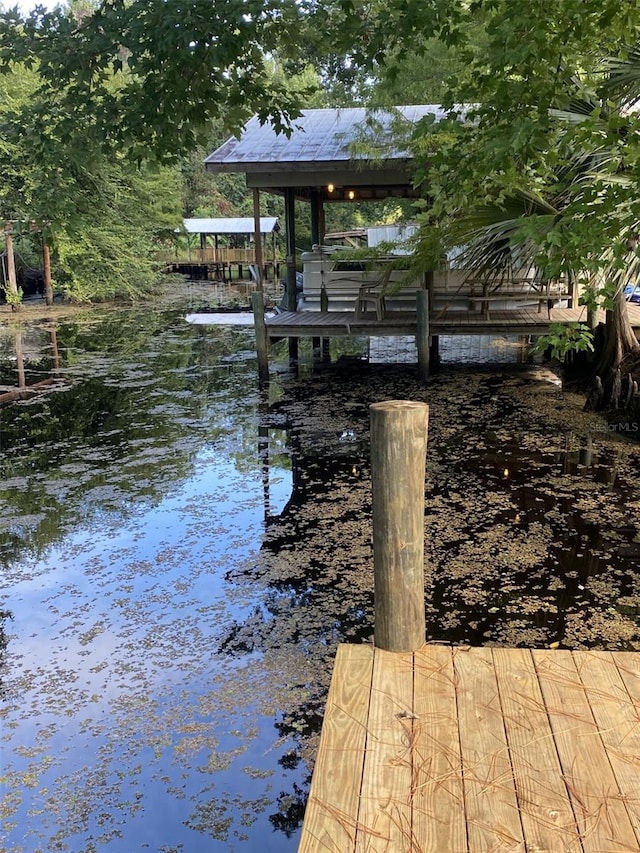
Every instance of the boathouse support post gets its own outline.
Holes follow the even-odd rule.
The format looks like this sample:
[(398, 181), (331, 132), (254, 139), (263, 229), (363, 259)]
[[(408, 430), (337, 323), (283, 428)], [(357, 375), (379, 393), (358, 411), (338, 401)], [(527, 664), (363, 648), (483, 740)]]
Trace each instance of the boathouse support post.
[(324, 239), (324, 226), (323, 205), (321, 195), (319, 189), (311, 189), (310, 194), (311, 230), (311, 239), (312, 245), (321, 245)]
[(292, 311), (296, 311), (297, 304), (296, 283), (296, 246), (295, 223), (295, 196), (293, 188), (285, 188), (285, 214), (286, 236), (286, 302), (287, 310)]
[(418, 356), (418, 367), (419, 377), (424, 380), (428, 379), (430, 367), (430, 337), (429, 314), (429, 297), (428, 290), (416, 290), (417, 327), (416, 328), (416, 341)]
[(263, 291), (264, 265), (261, 227), (260, 206), (260, 192), (258, 188), (253, 188), (253, 195), (254, 238), (255, 263), (257, 275), (257, 280), (256, 284), (259, 291)]
[(256, 341), (256, 348), (258, 363), (259, 381), (265, 381), (269, 379), (268, 355), (268, 340), (266, 328), (264, 306), (264, 292), (261, 290), (256, 290), (251, 295), (251, 299), (253, 311)]
[(370, 405), (375, 607), (374, 643), (377, 647), (391, 651), (414, 651), (424, 644), (426, 635), (424, 573), (424, 541), (425, 477), (428, 422), (428, 405), (413, 401), (386, 401)]
[[(295, 190), (291, 187), (284, 188), (285, 206), (286, 248), (287, 255), (286, 260), (286, 306), (288, 311), (297, 311), (296, 266), (296, 245), (295, 222)], [(297, 363), (298, 353), (298, 338), (291, 337), (288, 341), (290, 363)]]

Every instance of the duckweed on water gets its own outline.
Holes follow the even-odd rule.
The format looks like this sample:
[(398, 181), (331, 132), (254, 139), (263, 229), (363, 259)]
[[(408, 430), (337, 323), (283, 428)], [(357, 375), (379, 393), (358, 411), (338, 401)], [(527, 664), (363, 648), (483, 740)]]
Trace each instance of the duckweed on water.
[[(426, 602), (429, 640), (546, 647), (640, 649), (639, 445), (601, 428), (599, 416), (583, 414), (581, 397), (562, 391), (548, 373), (448, 369), (423, 387), (410, 366), (388, 368), (355, 362), (296, 380), (280, 367), (267, 397), (258, 392), (249, 331), (188, 327), (173, 313), (144, 314), (133, 310), (84, 325), (79, 318), (57, 328), (63, 384), (49, 394), (0, 412), (2, 607), (15, 617), (4, 625), (9, 641), (3, 676), (3, 798), (0, 813), (8, 846), (15, 853), (42, 851), (295, 851), (336, 643), (369, 641), (373, 625), (368, 405), (387, 398), (423, 399), (431, 407), (425, 513)], [(90, 351), (90, 369), (79, 364), (84, 351)]]

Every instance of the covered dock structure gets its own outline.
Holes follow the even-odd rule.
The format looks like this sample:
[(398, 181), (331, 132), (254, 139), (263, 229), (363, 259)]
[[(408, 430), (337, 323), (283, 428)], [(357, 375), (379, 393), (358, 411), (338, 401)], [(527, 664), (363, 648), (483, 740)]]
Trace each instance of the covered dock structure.
[[(226, 283), (234, 278), (243, 279), (246, 271), (247, 278), (258, 279), (258, 274), (254, 267), (256, 256), (256, 223), (252, 217), (220, 217), (216, 218), (184, 218), (183, 229), (186, 240), (183, 246), (178, 245), (172, 256), (165, 257), (172, 271), (187, 274), (193, 278), (211, 278)], [(262, 279), (277, 278), (279, 271), (276, 237), (280, 230), (278, 217), (260, 217), (257, 231), (261, 249), (262, 267)]]
[[(468, 335), (492, 333), (535, 336), (547, 333), (551, 322), (568, 323), (587, 322), (586, 310), (578, 305), (577, 282), (542, 282), (533, 275), (507, 282), (474, 279), (465, 271), (447, 264), (399, 287), (402, 274), (397, 268), (385, 277), (384, 263), (375, 270), (362, 261), (359, 268), (334, 263), (330, 247), (325, 246), (325, 205), (338, 202), (375, 201), (389, 198), (410, 199), (419, 195), (413, 183), (411, 152), (402, 144), (403, 133), (423, 119), (440, 120), (444, 111), (437, 105), (412, 105), (371, 112), (364, 108), (308, 109), (293, 121), (290, 135), (280, 134), (253, 116), (239, 138), (230, 138), (205, 159), (205, 168), (212, 172), (243, 172), (254, 199), (254, 229), (259, 230), (261, 192), (280, 194), (285, 203), (286, 261), (286, 291), (281, 314), (266, 320), (266, 339), (288, 338), (291, 357), (297, 355), (297, 339), (307, 336), (317, 340), (339, 335), (387, 336), (417, 335), (418, 359), (427, 364), (437, 353), (438, 335)], [(295, 201), (304, 200), (310, 205), (313, 251), (299, 259), (296, 254)], [(297, 298), (296, 271), (304, 260), (303, 299)], [(633, 309), (632, 324), (640, 332), (640, 318)]]
[[(410, 198), (419, 196), (413, 185), (411, 174), (411, 156), (408, 150), (392, 145), (392, 139), (399, 135), (398, 125), (409, 127), (428, 115), (442, 116), (443, 112), (438, 105), (414, 105), (371, 113), (363, 108), (305, 110), (294, 120), (290, 136), (278, 134), (255, 116), (247, 123), (240, 138), (230, 138), (205, 159), (205, 169), (212, 172), (244, 172), (248, 186), (254, 193), (254, 221), (259, 215), (261, 192), (276, 193), (285, 199), (285, 216), (287, 281), (287, 308), (296, 311), (296, 237), (295, 200), (306, 201), (310, 204), (312, 245), (322, 245), (325, 233), (324, 205), (338, 202), (375, 201), (390, 198)], [(354, 154), (353, 143), (369, 141), (381, 155)]]

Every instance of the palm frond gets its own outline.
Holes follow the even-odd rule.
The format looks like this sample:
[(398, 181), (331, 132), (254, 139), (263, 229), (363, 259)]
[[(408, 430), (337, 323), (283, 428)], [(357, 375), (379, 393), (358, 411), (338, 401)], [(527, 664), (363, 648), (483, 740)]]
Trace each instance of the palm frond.
[(640, 43), (628, 46), (626, 57), (610, 57), (604, 60), (603, 69), (605, 76), (601, 89), (605, 97), (613, 97), (624, 106), (635, 104), (640, 100)]

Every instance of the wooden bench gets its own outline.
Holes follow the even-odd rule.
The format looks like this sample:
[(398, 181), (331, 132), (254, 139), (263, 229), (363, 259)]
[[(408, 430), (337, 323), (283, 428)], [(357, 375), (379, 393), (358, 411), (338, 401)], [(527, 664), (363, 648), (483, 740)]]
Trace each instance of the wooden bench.
[(489, 318), (491, 302), (538, 302), (538, 313), (541, 313), (545, 302), (549, 315), (554, 303), (565, 299), (572, 300), (573, 294), (564, 291), (560, 285), (550, 282), (536, 282), (526, 279), (521, 281), (510, 280), (503, 285), (491, 281), (483, 280), (468, 281), (469, 289), (468, 296), (470, 303), (479, 302), (483, 316)]

